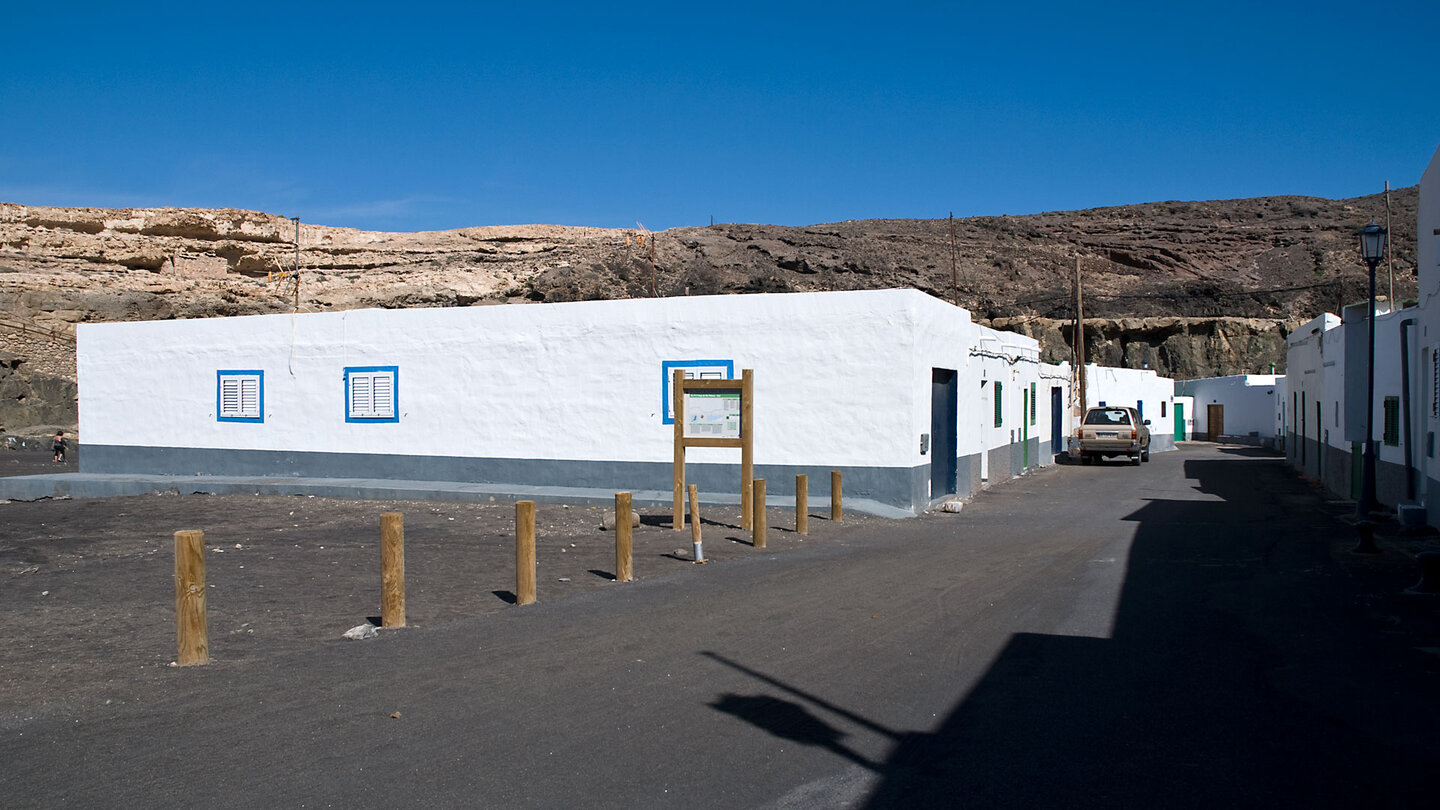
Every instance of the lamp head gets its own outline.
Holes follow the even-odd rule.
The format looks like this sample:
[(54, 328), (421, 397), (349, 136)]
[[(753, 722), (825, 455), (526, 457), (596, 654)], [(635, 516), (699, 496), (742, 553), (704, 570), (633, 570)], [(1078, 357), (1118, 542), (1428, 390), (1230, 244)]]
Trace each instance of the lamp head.
[(1367, 263), (1376, 263), (1384, 257), (1387, 235), (1388, 231), (1373, 220), (1359, 232), (1361, 242), (1362, 256)]

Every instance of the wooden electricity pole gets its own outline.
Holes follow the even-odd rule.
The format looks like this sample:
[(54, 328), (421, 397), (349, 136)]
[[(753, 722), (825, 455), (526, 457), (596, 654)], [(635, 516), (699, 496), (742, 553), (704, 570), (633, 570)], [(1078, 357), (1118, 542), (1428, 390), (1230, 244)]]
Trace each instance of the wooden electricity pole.
[[(1394, 240), (1392, 234), (1386, 240), (1387, 271), (1389, 286), (1389, 301), (1392, 312), (1397, 309), (1394, 297), (1393, 274), (1393, 256), (1392, 247)], [(1385, 185), (1386, 226), (1387, 235), (1390, 235), (1391, 221), (1390, 186), (1387, 179)]]
[(1078, 403), (1076, 415), (1083, 418), (1086, 403), (1086, 372), (1084, 338), (1083, 327), (1084, 323), (1083, 310), (1083, 294), (1080, 263), (1080, 258), (1078, 253), (1075, 258), (1075, 265), (1074, 288), (1076, 312), (1075, 319), (1074, 340), (1078, 388)]
[(960, 306), (959, 297), (959, 283), (956, 259), (956, 249), (953, 210), (949, 214), (949, 228), (950, 250), (952, 277), (952, 286), (954, 298), (954, 304), (958, 307)]

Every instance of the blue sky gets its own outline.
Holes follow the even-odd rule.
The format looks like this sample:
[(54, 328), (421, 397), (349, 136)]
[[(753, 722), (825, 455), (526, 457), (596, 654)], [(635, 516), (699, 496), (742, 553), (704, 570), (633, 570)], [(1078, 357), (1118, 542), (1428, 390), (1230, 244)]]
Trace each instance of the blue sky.
[(423, 230), (494, 224), (543, 223), (660, 229), (716, 221), (799, 225), (851, 219), (1019, 214), (1171, 199), (1212, 199), (1282, 194), (1348, 197), (1416, 183), (1439, 142), (1440, 2), (1369, 3), (909, 3), (887, 3), (160, 3), (26, 4), (6, 9), (0, 35), (0, 200), (35, 205), (238, 207), (303, 218), (305, 222), (385, 230)]

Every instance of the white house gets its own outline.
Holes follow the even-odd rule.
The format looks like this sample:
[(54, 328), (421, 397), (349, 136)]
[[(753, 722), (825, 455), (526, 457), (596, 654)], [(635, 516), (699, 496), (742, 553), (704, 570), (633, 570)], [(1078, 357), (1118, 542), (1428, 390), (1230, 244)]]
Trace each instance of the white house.
[(1214, 440), (1224, 437), (1271, 445), (1278, 444), (1279, 433), (1276, 425), (1277, 403), (1277, 388), (1284, 376), (1244, 374), (1221, 377), (1176, 381), (1176, 393), (1193, 399), (1193, 432), (1197, 438), (1204, 437)]
[(1175, 382), (1169, 378), (1161, 377), (1153, 370), (1104, 367), (1086, 364), (1086, 407), (1102, 407), (1107, 405), (1130, 406), (1136, 407), (1142, 417), (1150, 422), (1152, 437), (1151, 452), (1162, 452), (1175, 449)]
[[(776, 496), (790, 493), (796, 473), (808, 473), (824, 495), (832, 468), (844, 472), (845, 495), (915, 511), (1053, 460), (1071, 432), (1069, 367), (1040, 364), (1035, 340), (975, 325), (966, 311), (914, 290), (898, 290), (645, 299), (538, 305), (346, 312), (80, 325), (77, 331), (80, 427), (86, 441), (80, 472), (368, 478), (670, 491), (673, 448), (669, 373), (678, 366), (694, 377), (734, 378), (753, 368), (755, 473)], [(688, 451), (688, 479), (708, 495), (738, 490), (738, 451), (702, 447)], [(1159, 380), (1137, 377), (1138, 387), (1121, 385), (1113, 396), (1164, 410)]]
[[(1285, 399), (1278, 403), (1276, 419), (1284, 421), (1286, 433), (1285, 451), (1292, 464), (1303, 473), (1321, 481), (1330, 490), (1351, 497), (1360, 497), (1366, 422), (1368, 301), (1346, 306), (1342, 318), (1326, 312), (1289, 336)], [(1376, 306), (1373, 420), (1376, 455), (1376, 496), (1384, 505), (1417, 504), (1424, 500), (1423, 476), (1430, 465), (1425, 433), (1433, 430), (1433, 393), (1425, 393), (1435, 378), (1425, 364), (1433, 363), (1434, 347), (1421, 347), (1418, 324), (1423, 312), (1414, 306), (1393, 312), (1383, 300)]]

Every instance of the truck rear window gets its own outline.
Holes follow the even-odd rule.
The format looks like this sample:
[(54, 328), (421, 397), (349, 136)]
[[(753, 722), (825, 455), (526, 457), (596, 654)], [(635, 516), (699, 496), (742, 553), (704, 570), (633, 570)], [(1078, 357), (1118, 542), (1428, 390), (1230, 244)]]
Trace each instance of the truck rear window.
[(1128, 411), (1122, 408), (1112, 408), (1110, 409), (1094, 409), (1086, 413), (1084, 424), (1089, 425), (1115, 426), (1122, 425), (1130, 425), (1131, 421)]

